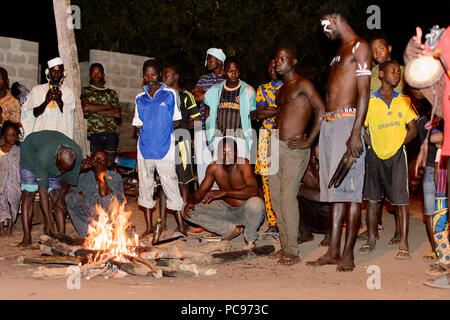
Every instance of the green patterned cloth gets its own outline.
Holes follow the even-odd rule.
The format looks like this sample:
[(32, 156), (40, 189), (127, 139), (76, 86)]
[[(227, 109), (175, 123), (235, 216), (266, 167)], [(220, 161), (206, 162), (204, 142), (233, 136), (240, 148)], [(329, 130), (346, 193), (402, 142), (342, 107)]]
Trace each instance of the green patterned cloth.
[[(85, 117), (87, 120), (87, 135), (98, 133), (118, 133), (118, 122), (116, 118), (112, 117), (104, 116), (97, 113), (91, 112), (86, 112)], [(86, 98), (90, 104), (111, 104), (114, 108), (119, 108), (119, 101), (117, 93), (114, 90), (106, 88), (99, 88), (91, 85), (91, 86), (82, 88), (81, 99)]]

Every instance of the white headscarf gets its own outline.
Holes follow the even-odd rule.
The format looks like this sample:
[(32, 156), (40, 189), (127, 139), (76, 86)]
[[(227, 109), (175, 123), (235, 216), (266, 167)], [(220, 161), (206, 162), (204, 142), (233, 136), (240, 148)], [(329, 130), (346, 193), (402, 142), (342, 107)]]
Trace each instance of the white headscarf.
[(205, 65), (206, 67), (207, 63), (207, 56), (210, 55), (211, 55), (218, 59), (218, 60), (222, 61), (222, 65), (223, 64), (226, 58), (226, 56), (222, 50), (223, 49), (217, 48), (211, 48), (209, 49), (208, 50), (206, 54)]

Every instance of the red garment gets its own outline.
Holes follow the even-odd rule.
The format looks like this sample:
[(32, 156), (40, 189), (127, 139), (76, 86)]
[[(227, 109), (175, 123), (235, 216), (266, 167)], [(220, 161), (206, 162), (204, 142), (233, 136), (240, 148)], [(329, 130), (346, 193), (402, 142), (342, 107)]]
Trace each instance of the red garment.
[[(445, 79), (445, 83), (443, 103), (444, 129), (444, 140), (441, 154), (444, 156), (450, 156), (450, 80), (448, 75), (444, 74)], [(450, 26), (445, 30), (444, 34), (437, 44), (436, 48), (440, 48), (442, 51), (442, 56), (447, 65), (450, 65)]]

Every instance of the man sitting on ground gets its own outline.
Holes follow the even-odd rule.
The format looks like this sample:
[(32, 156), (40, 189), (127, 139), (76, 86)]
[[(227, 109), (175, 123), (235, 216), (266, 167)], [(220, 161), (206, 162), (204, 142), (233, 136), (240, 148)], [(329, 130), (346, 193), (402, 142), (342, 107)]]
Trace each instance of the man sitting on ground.
[[(184, 215), (185, 219), (221, 236), (225, 240), (229, 241), (240, 234), (244, 226), (244, 237), (251, 249), (258, 237), (258, 229), (264, 218), (264, 202), (259, 196), (258, 184), (252, 167), (247, 159), (237, 158), (237, 143), (231, 138), (224, 138), (219, 142), (217, 150), (222, 150), (222, 156), (216, 157), (219, 159), (208, 166), (205, 178), (184, 208)], [(215, 181), (220, 189), (210, 191)]]
[(83, 173), (79, 176), (78, 185), (72, 188), (72, 192), (66, 195), (66, 199), (67, 209), (74, 226), (81, 237), (86, 237), (88, 233), (88, 227), (91, 222), (98, 214), (96, 210), (96, 204), (100, 205), (107, 213), (115, 198), (121, 204), (125, 201), (123, 183), (120, 174), (113, 170), (106, 170), (109, 166), (108, 153), (103, 150), (97, 150), (88, 158), (84, 159), (81, 167), (82, 171), (89, 170), (88, 172)]
[(299, 231), (298, 244), (314, 240), (314, 236), (313, 233), (319, 233), (326, 235), (319, 245), (323, 247), (328, 247), (330, 240), (331, 208), (330, 203), (324, 202), (320, 202), (319, 159), (319, 148), (317, 143), (311, 150), (310, 162), (301, 184), (298, 195), (299, 209), (300, 214), (299, 219)]

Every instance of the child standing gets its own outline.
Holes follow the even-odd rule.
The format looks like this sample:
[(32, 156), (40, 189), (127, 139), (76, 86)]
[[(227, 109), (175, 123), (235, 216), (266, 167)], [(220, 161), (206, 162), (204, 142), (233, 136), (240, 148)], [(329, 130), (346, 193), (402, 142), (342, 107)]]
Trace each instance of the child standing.
[(21, 195), (20, 180), (20, 168), (19, 164), (20, 160), (20, 150), (17, 144), (19, 136), (19, 129), (17, 124), (9, 121), (6, 121), (3, 125), (1, 132), (1, 135), (6, 143), (0, 146), (0, 232), (5, 232), (4, 227), (5, 221), (7, 226), (5, 234), (9, 236), (11, 235), (12, 225), (16, 218), (19, 208)]
[(363, 254), (369, 254), (375, 247), (375, 241), (377, 234), (377, 202), (381, 201), (383, 193), (387, 200), (397, 208), (399, 215), (401, 230), (401, 239), (399, 243), (399, 250), (396, 256), (397, 259), (411, 259), (408, 243), (409, 211), (409, 202), (407, 164), (405, 145), (411, 141), (417, 133), (416, 122), (417, 114), (409, 97), (394, 91), (400, 81), (401, 73), (399, 64), (393, 60), (383, 62), (380, 66), (379, 77), (382, 83), (381, 88), (371, 94), (365, 124), (367, 128), (365, 137), (366, 143), (370, 146), (367, 158), (367, 165), (363, 197), (368, 200), (367, 209), (368, 242), (358, 251)]

